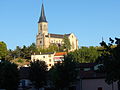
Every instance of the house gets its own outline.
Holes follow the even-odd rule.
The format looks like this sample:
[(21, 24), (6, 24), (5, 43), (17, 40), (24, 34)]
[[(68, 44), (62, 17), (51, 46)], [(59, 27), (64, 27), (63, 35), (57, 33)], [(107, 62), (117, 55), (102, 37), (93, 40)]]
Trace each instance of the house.
[(45, 53), (37, 55), (31, 55), (31, 61), (35, 61), (40, 60), (41, 61), (45, 61), (48, 67), (48, 71), (52, 66), (55, 66), (53, 65), (59, 62), (61, 62), (61, 64), (64, 59), (64, 56), (68, 53), (64, 52), (56, 52), (54, 53)]
[(83, 63), (79, 64), (79, 73), (78, 77), (79, 75), (78, 80), (74, 85), (73, 83), (74, 89), (75, 90), (118, 90), (118, 86), (117, 82), (112, 83), (114, 84), (108, 85), (105, 81), (105, 74), (104, 73), (96, 72), (95, 68), (96, 70), (96, 65), (98, 64), (95, 63)]
[(62, 63), (63, 62), (65, 54), (66, 56), (67, 54), (67, 52), (57, 52), (59, 53), (55, 53), (53, 60), (54, 58), (54, 64), (59, 63), (57, 62)]
[(35, 55), (31, 55), (31, 61), (35, 61), (40, 60), (41, 61), (45, 61), (47, 66), (48, 66), (48, 71), (53, 65), (54, 67), (54, 58), (53, 60), (54, 56), (55, 53), (43, 53), (45, 54)]

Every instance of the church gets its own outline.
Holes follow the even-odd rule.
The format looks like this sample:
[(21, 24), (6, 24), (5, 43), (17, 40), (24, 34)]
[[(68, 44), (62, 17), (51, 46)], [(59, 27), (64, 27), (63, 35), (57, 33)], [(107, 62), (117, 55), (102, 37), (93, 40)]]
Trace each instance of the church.
[(76, 36), (72, 33), (66, 34), (54, 34), (48, 32), (48, 23), (45, 15), (44, 6), (42, 2), (41, 13), (41, 15), (38, 22), (38, 32), (36, 38), (36, 46), (39, 48), (47, 48), (52, 44), (60, 45), (64, 44), (63, 40), (64, 36), (65, 35), (67, 36), (70, 42), (71, 46), (71, 47), (70, 51), (74, 51), (74, 50), (78, 49), (78, 40)]

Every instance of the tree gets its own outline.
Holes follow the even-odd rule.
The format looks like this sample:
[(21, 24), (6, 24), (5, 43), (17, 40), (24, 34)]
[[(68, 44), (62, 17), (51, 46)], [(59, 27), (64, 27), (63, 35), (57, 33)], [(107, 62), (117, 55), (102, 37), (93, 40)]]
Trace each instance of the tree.
[(6, 60), (10, 61), (14, 59), (14, 55), (13, 50), (9, 49), (6, 57)]
[(61, 89), (62, 90), (69, 87), (71, 84), (77, 80), (78, 71), (76, 69), (76, 64), (77, 66), (76, 62), (73, 61), (70, 56), (66, 56), (63, 62), (64, 63), (59, 63), (57, 64), (50, 70), (53, 83), (57, 89)]
[(31, 53), (32, 54), (33, 54), (37, 52), (38, 52), (37, 48), (35, 44), (36, 43), (33, 43), (28, 47)]
[(71, 46), (69, 38), (65, 35), (64, 34), (63, 43), (64, 41), (63, 48), (64, 49), (68, 52), (71, 48)]
[(18, 77), (18, 72), (17, 65), (13, 63), (11, 63), (7, 61), (3, 61), (1, 62), (0, 63), (0, 88), (2, 88), (8, 90), (17, 90), (19, 80)]
[[(107, 43), (103, 41), (100, 43), (102, 47), (103, 45), (104, 49), (102, 50), (103, 54), (99, 58), (97, 62), (99, 63), (97, 64), (102, 64), (99, 68), (99, 70), (104, 72), (106, 76), (105, 78), (107, 79), (105, 81), (109, 84), (113, 84), (111, 83), (118, 81), (116, 82), (120, 83), (120, 39), (116, 38), (114, 39), (116, 40), (114, 40), (110, 38), (110, 43), (106, 44)], [(113, 47), (114, 42), (116, 45), (116, 47)]]
[(71, 52), (68, 54), (71, 58), (73, 60), (76, 62), (83, 63), (91, 63), (95, 62), (95, 61), (98, 57), (99, 56), (102, 54), (99, 52), (97, 47), (91, 47), (93, 46), (89, 47), (82, 47), (77, 50), (76, 50), (73, 52)]
[(31, 45), (27, 47), (27, 51), (29, 52), (27, 52), (25, 57), (27, 58), (25, 59), (31, 59), (31, 55), (35, 54), (36, 53), (37, 55), (38, 51), (38, 50), (35, 44), (36, 43), (32, 43)]
[(21, 47), (17, 46), (16, 45), (16, 49), (12, 52), (14, 53), (14, 58), (17, 58), (21, 56)]
[(7, 47), (5, 43), (4, 42), (0, 42), (0, 59), (4, 59), (4, 61), (7, 54)]
[(52, 52), (59, 51), (59, 49), (57, 45), (55, 44), (50, 44), (49, 48), (48, 49), (47, 48), (48, 52)]
[(21, 58), (30, 60), (31, 59), (31, 55), (35, 53), (38, 53), (38, 49), (37, 49), (35, 44), (33, 43), (29, 46), (22, 45), (24, 46), (22, 47), (16, 46), (16, 49), (14, 50), (8, 50), (7, 60), (8, 59), (9, 60), (17, 58)]
[(44, 86), (46, 83), (46, 78), (47, 70), (47, 66), (45, 62), (43, 61), (33, 61), (35, 62), (31, 62), (30, 65), (30, 79), (36, 87), (36, 88), (40, 89), (38, 88), (44, 87)]
[(42, 53), (55, 52), (59, 52), (63, 51), (63, 47), (59, 44), (50, 44), (48, 48), (44, 49), (46, 48), (38, 48), (38, 50), (37, 54), (39, 54), (41, 52)]

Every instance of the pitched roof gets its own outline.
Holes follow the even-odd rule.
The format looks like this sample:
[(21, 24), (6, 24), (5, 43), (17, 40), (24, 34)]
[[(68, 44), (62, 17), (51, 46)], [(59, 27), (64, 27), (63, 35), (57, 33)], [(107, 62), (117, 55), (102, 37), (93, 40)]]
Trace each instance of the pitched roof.
[[(99, 78), (97, 79), (104, 78), (105, 77), (105, 73), (102, 73), (97, 71), (93, 69), (91, 69), (87, 71), (83, 70), (80, 70), (80, 74), (79, 72), (81, 78), (84, 79), (96, 79)], [(81, 69), (84, 68), (84, 69), (87, 68), (93, 68), (98, 64), (94, 63), (82, 63), (78, 64), (77, 68)]]
[[(49, 34), (51, 38), (64, 38), (64, 35), (69, 36), (71, 34), (63, 34), (65, 35), (61, 34)], [(48, 37), (48, 35), (45, 36)]]
[(83, 79), (94, 79), (101, 78), (105, 78), (105, 73), (99, 73), (92, 70), (88, 71), (80, 71), (80, 77)]
[(78, 67), (83, 68), (91, 68), (95, 66), (97, 64), (95, 63), (80, 63), (78, 66)]
[(53, 52), (41, 53), (40, 51), (40, 54), (35, 54), (38, 55), (47, 55), (54, 54), (54, 52)]
[(56, 52), (54, 56), (62, 56), (67, 54), (67, 52), (57, 52), (57, 54)]
[(63, 38), (64, 36), (65, 35), (57, 34), (50, 34), (50, 37), (57, 38)]
[(39, 19), (38, 23), (43, 22), (47, 22), (46, 17), (44, 11), (44, 5), (42, 3), (41, 14), (41, 15)]

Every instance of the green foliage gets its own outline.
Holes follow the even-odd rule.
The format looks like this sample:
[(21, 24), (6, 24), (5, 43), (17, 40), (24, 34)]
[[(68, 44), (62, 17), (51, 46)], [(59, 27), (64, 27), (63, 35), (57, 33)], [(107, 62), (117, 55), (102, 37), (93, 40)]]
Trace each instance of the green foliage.
[(65, 88), (69, 87), (69, 85), (77, 80), (78, 71), (76, 69), (76, 64), (77, 66), (76, 62), (74, 62), (71, 58), (71, 57), (66, 56), (64, 61), (62, 62), (64, 63), (59, 63), (54, 66), (50, 71), (52, 79), (52, 81), (54, 85), (57, 89), (59, 89), (63, 90)]
[[(55, 44), (51, 44), (48, 48), (44, 49), (40, 48), (38, 48), (38, 52), (45, 53), (52, 52), (57, 52), (59, 49), (57, 45)], [(40, 53), (38, 53), (38, 54), (39, 54)]]
[(7, 47), (5, 43), (4, 42), (0, 42), (0, 59), (4, 59), (4, 61), (7, 54)]
[(58, 51), (58, 46), (55, 44), (51, 44), (48, 49), (48, 53), (49, 52), (53, 51), (52, 52)]
[(41, 52), (42, 53), (55, 52), (62, 52), (63, 51), (63, 47), (58, 44), (50, 44), (50, 46), (49, 47), (45, 49), (41, 48), (38, 48), (38, 53), (36, 54), (39, 54)]
[(10, 61), (14, 59), (14, 54), (12, 50), (10, 50), (12, 49), (8, 50), (8, 55), (7, 53), (6, 60), (9, 61)]
[(71, 45), (69, 39), (66, 35), (64, 35), (63, 42), (64, 42), (63, 46), (63, 50), (64, 48), (67, 52), (71, 49)]
[(46, 84), (46, 78), (47, 70), (47, 66), (45, 62), (43, 61), (33, 61), (35, 62), (31, 62), (30, 67), (30, 79), (36, 87), (36, 88), (40, 88), (45, 86), (44, 85)]
[(18, 82), (19, 81), (18, 76), (18, 72), (17, 65), (13, 63), (11, 63), (7, 61), (4, 61), (0, 62), (0, 88), (3, 88), (7, 90), (17, 90)]
[(16, 58), (20, 58), (20, 57), (24, 59), (31, 59), (31, 55), (35, 53), (38, 53), (38, 51), (35, 44), (33, 42), (31, 45), (27, 47), (28, 46), (23, 45), (23, 47), (21, 47), (17, 46), (15, 50), (10, 50), (9, 49), (8, 54), (6, 58), (6, 59), (10, 61), (11, 60), (15, 59)]
[(91, 63), (95, 62), (95, 61), (98, 57), (99, 56), (102, 54), (98, 51), (98, 48), (94, 47), (90, 46), (92, 47), (82, 47), (79, 49), (73, 52), (68, 53), (68, 56), (72, 58), (71, 59), (75, 61), (75, 62), (84, 63)]
[(23, 60), (22, 59), (18, 59), (17, 63), (18, 62), (19, 63), (23, 63)]
[[(110, 37), (110, 43), (106, 44), (103, 40), (100, 44), (105, 48), (101, 51), (103, 51), (103, 53), (101, 57), (99, 57), (97, 62), (99, 63), (97, 64), (102, 64), (99, 69), (99, 70), (104, 72), (106, 75), (106, 80), (105, 81), (109, 84), (113, 83), (114, 82), (119, 81), (120, 83), (120, 69), (119, 71), (120, 67), (120, 39), (116, 38), (116, 42), (112, 39)], [(113, 47), (114, 42), (117, 44), (116, 47), (113, 48), (112, 45)]]

